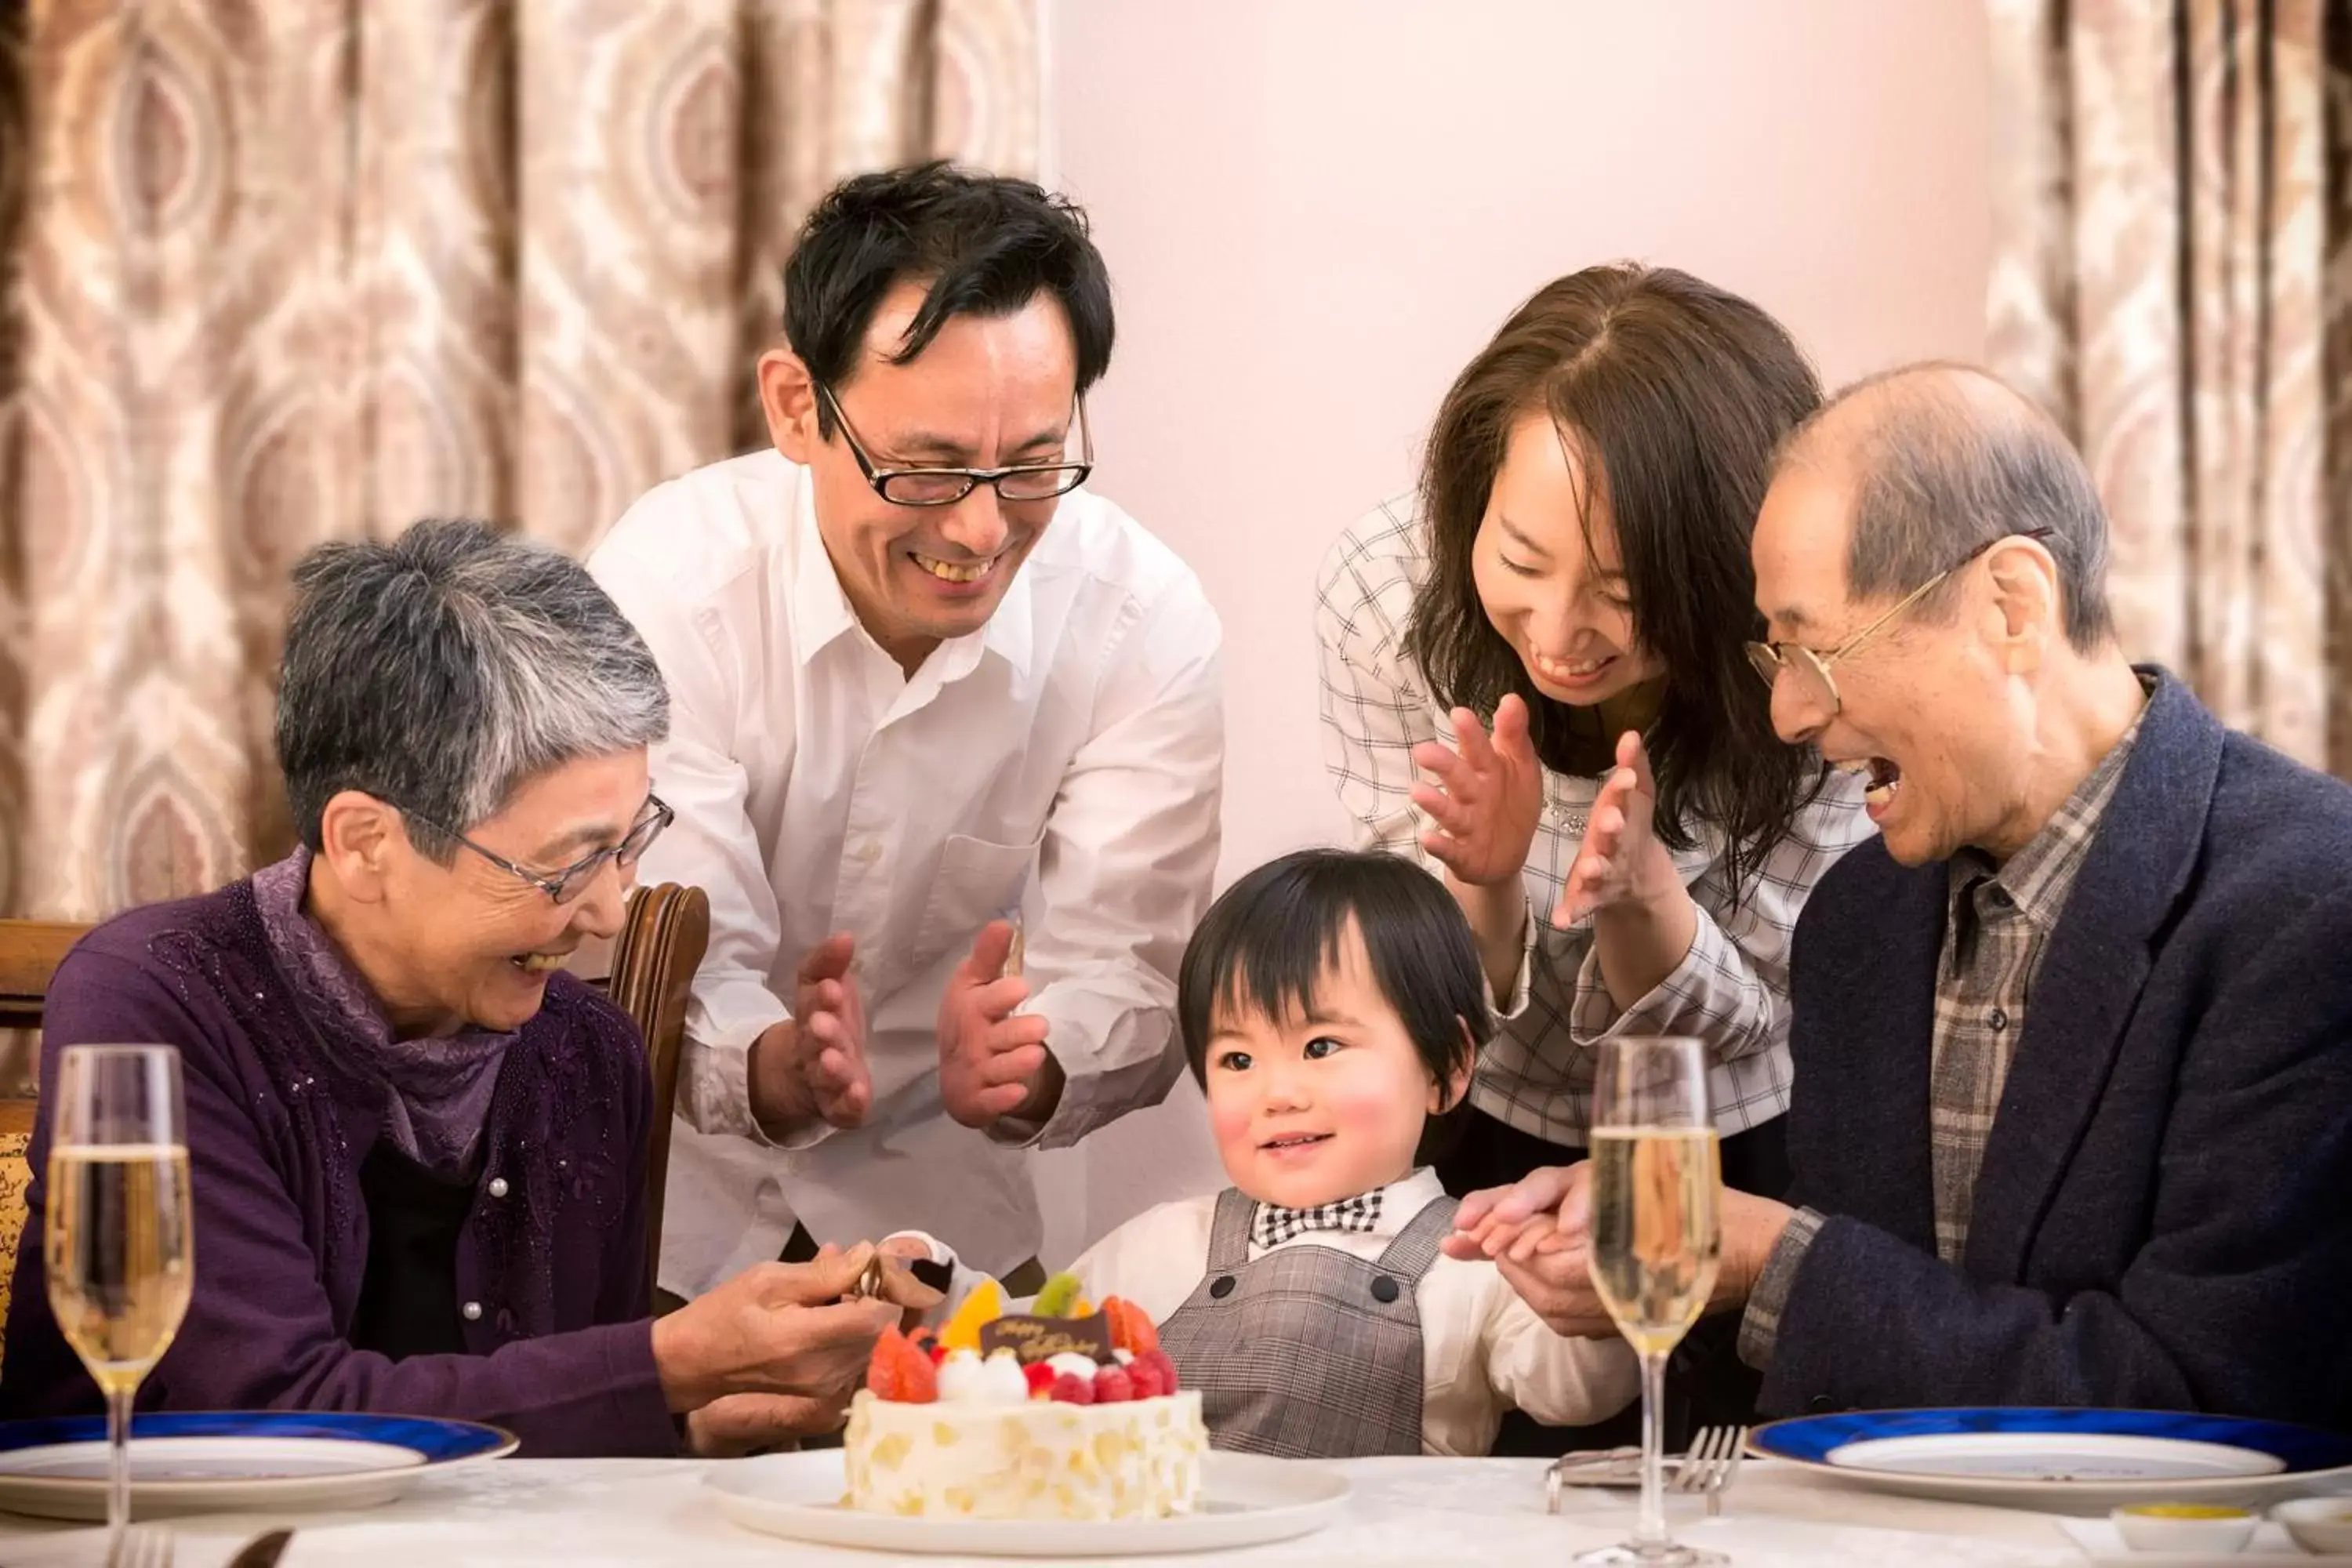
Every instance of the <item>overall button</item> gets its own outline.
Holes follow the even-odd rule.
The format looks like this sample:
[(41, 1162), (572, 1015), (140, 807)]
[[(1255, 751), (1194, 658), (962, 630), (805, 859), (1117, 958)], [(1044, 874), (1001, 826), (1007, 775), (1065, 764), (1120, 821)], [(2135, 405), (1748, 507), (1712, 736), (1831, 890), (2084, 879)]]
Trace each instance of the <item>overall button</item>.
[(1231, 1294), (1235, 1287), (1236, 1280), (1230, 1275), (1221, 1276), (1212, 1282), (1209, 1294), (1213, 1298), (1222, 1300)]
[(484, 1313), (480, 1301), (469, 1300), (461, 1305), (461, 1316), (467, 1321), (478, 1321)]
[(2008, 1026), (2009, 1017), (2005, 1011), (1999, 1007), (1994, 1007), (1989, 1014), (1986, 1020), (1990, 1029), (1996, 1033), (2003, 1031)]
[(501, 1199), (508, 1195), (509, 1189), (509, 1182), (504, 1177), (494, 1177), (488, 1182), (487, 1189), (489, 1196), (495, 1199)]
[(1395, 1301), (1400, 1294), (1400, 1285), (1395, 1279), (1383, 1275), (1374, 1279), (1370, 1287), (1371, 1295), (1381, 1302), (1389, 1303)]
[(1823, 1394), (1816, 1394), (1808, 1401), (1808, 1407), (1812, 1413), (1822, 1414), (1830, 1413), (1833, 1408), (1833, 1403), (1830, 1396)]

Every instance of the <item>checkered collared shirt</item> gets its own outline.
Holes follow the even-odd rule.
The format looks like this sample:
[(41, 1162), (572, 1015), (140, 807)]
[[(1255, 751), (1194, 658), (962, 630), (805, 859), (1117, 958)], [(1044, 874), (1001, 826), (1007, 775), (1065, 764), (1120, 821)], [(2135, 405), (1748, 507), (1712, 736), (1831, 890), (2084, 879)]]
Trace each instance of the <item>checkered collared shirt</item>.
[[(1486, 1113), (1554, 1144), (1585, 1145), (1599, 1043), (1616, 1035), (1685, 1034), (1708, 1041), (1714, 1120), (1727, 1136), (1780, 1115), (1789, 1100), (1787, 966), (1791, 932), (1810, 889), (1845, 851), (1874, 831), (1861, 807), (1859, 783), (1840, 773), (1801, 814), (1734, 905), (1725, 885), (1722, 835), (1706, 824), (1694, 825), (1695, 848), (1672, 857), (1699, 911), (1696, 938), (1684, 962), (1649, 994), (1619, 1010), (1599, 974), (1589, 921), (1563, 930), (1550, 924), (1601, 781), (1545, 771), (1545, 811), (1522, 878), (1529, 906), (1526, 946), (1512, 996), (1496, 999), (1500, 1030), (1480, 1058), (1470, 1098)], [(1407, 857), (1442, 875), (1419, 841), (1428, 819), (1411, 804), (1413, 745), (1430, 739), (1454, 745), (1454, 727), (1401, 645), (1414, 594), (1427, 572), (1426, 535), (1409, 503), (1390, 503), (1348, 530), (1327, 556), (1319, 577), (1318, 615), (1325, 759), (1360, 845)]]
[(1930, 1128), (1935, 1219), (1938, 1256), (1956, 1264), (1964, 1255), (1979, 1172), (2043, 953), (2138, 734), (2137, 718), (2126, 733), (2027, 845), (1998, 868), (1980, 850), (1964, 848), (1948, 862), (1949, 906), (1938, 966), (1932, 1042)]
[[(1929, 1118), (1933, 1211), (1938, 1258), (1956, 1266), (1964, 1257), (1980, 1166), (2044, 952), (2138, 736), (2141, 719), (2137, 719), (2030, 841), (2000, 868), (1976, 848), (1964, 849), (1948, 862), (1948, 915), (1937, 966), (1932, 1036)], [(1823, 1215), (1807, 1209), (1795, 1215), (1752, 1289), (1740, 1333), (1740, 1353), (1752, 1366), (1767, 1365), (1789, 1291)]]

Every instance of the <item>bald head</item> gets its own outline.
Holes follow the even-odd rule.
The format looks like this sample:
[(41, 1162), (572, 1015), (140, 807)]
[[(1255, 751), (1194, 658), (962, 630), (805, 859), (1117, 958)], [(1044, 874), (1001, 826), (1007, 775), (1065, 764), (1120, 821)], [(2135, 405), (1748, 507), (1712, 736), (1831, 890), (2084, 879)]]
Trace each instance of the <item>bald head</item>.
[[(1774, 474), (1801, 469), (1846, 491), (1852, 522), (1847, 565), (1847, 593), (1857, 601), (1906, 595), (2000, 537), (2039, 531), (2058, 566), (2067, 640), (2086, 654), (2113, 637), (2113, 622), (2104, 589), (2108, 548), (2105, 514), (2088, 471), (2062, 430), (2031, 402), (1990, 374), (1960, 363), (1933, 363), (1899, 368), (1861, 381), (1838, 395), (1783, 443)], [(1942, 590), (1922, 601), (1919, 613), (1932, 617), (1948, 611)]]

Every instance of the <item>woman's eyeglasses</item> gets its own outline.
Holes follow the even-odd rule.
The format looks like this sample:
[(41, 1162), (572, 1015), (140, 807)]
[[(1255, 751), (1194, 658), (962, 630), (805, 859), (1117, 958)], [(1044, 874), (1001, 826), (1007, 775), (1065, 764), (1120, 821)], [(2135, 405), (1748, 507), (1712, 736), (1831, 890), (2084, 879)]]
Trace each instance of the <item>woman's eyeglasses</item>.
[(515, 877), (545, 891), (556, 905), (569, 904), (583, 896), (608, 860), (624, 872), (632, 870), (645, 851), (675, 819), (675, 812), (656, 795), (649, 795), (635, 821), (619, 842), (594, 852), (555, 872), (543, 874), (526, 868), (467, 838), (464, 835), (403, 807), (404, 815), (445, 836)]

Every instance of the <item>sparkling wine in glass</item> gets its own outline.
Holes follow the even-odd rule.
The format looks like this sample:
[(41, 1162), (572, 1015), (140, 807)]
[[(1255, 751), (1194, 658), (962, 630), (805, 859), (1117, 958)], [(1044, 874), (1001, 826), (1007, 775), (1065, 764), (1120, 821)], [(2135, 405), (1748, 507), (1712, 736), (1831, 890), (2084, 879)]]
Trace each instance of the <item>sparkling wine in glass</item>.
[(162, 1046), (76, 1046), (62, 1050), (53, 1090), (44, 1226), (44, 1262), (48, 1299), (57, 1322), (105, 1396), (110, 1418), (109, 1561), (119, 1557), (129, 1512), (128, 1436), (135, 1390), (174, 1338), (189, 1303), (193, 1281), (192, 1203), (179, 1056)]
[(1661, 1444), (1664, 1367), (1669, 1354), (1706, 1309), (1720, 1264), (1718, 1137), (1708, 1113), (1706, 1058), (1700, 1041), (1675, 1037), (1628, 1037), (1607, 1042), (1599, 1063), (1591, 1139), (1591, 1252), (1592, 1282), (1606, 1310), (1641, 1361), (1643, 1378), (1642, 1492), (1636, 1529), (1628, 1542), (1582, 1554), (1580, 1563), (1673, 1568), (1724, 1563), (1720, 1555), (1674, 1543), (1664, 1518)]

